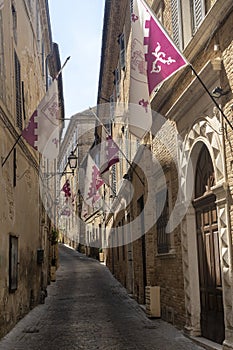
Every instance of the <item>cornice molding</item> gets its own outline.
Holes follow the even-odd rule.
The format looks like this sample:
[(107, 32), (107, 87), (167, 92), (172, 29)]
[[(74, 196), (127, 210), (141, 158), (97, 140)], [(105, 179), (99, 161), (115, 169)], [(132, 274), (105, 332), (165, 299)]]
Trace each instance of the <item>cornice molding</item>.
[(217, 0), (211, 8), (207, 14), (199, 28), (186, 47), (183, 53), (189, 62), (192, 62), (194, 57), (196, 57), (203, 47), (207, 45), (210, 40), (214, 35), (221, 25), (223, 21), (233, 9), (233, 0)]
[[(166, 114), (165, 117), (169, 119), (177, 121), (177, 119), (181, 118), (190, 108), (190, 104), (193, 105), (203, 96), (203, 89), (198, 79), (195, 77), (171, 107)], [(210, 89), (212, 85), (218, 82), (219, 76), (213, 70), (212, 65), (210, 61), (208, 61), (199, 73), (199, 77), (204, 81), (207, 88)]]

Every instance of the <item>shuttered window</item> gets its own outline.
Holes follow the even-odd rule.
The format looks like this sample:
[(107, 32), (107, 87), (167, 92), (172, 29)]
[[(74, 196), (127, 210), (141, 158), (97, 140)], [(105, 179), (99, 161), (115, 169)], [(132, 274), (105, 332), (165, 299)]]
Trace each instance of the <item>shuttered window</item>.
[(130, 19), (132, 17), (133, 11), (133, 0), (130, 0)]
[(120, 36), (119, 40), (120, 48), (120, 65), (121, 69), (125, 70), (125, 37), (123, 32)]
[(159, 254), (169, 253), (170, 243), (170, 237), (168, 233), (166, 233), (166, 228), (169, 218), (169, 209), (168, 190), (164, 189), (157, 193), (156, 198), (156, 217), (158, 218), (156, 223), (157, 231), (157, 250)]
[(22, 131), (22, 100), (21, 81), (21, 69), (19, 60), (17, 56), (16, 52), (14, 52), (15, 70), (15, 88), (16, 106), (16, 124)]
[(111, 171), (112, 175), (112, 190), (114, 193), (115, 195), (116, 193), (116, 167), (115, 163), (112, 167), (112, 173)]
[(10, 235), (9, 238), (9, 290), (11, 293), (16, 291), (18, 287), (18, 237)]
[(203, 19), (205, 14), (205, 10), (204, 1), (202, 0), (192, 0), (193, 16), (193, 32), (195, 33), (196, 31), (199, 27)]
[(171, 0), (172, 21), (173, 40), (177, 47), (182, 49), (183, 48), (182, 31), (182, 22), (181, 9), (181, 5), (180, 0)]
[(114, 81), (116, 89), (116, 97), (118, 98), (120, 95), (120, 73), (118, 68), (116, 68), (115, 71), (115, 79)]

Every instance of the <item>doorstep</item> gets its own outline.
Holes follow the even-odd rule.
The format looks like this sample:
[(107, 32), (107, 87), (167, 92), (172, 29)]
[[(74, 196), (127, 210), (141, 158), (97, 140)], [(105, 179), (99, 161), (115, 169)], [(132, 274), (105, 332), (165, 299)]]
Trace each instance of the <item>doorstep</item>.
[(222, 345), (219, 344), (202, 337), (187, 336), (187, 334), (185, 334), (185, 335), (196, 343), (201, 346), (207, 350), (221, 350), (223, 349)]

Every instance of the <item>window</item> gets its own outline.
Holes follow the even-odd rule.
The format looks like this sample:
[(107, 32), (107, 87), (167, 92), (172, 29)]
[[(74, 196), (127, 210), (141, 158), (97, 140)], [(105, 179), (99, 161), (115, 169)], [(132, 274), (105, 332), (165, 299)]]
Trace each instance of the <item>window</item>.
[[(43, 76), (45, 76), (45, 56), (44, 47), (44, 43), (42, 40), (41, 45), (41, 56), (42, 72)], [(51, 82), (47, 81), (47, 86), (50, 86)], [(49, 80), (48, 76), (47, 79)]]
[(117, 226), (116, 229), (116, 241), (117, 255), (117, 259), (119, 262), (119, 226)]
[(210, 10), (211, 6), (211, 0), (205, 0), (205, 13), (206, 15), (209, 10)]
[(157, 193), (156, 196), (156, 217), (158, 218), (156, 223), (157, 233), (157, 250), (159, 254), (169, 253), (170, 243), (170, 237), (168, 233), (166, 233), (166, 228), (169, 218), (169, 207), (168, 192), (167, 188), (165, 188)]
[(115, 104), (114, 97), (113, 93), (110, 97), (110, 116), (111, 120), (114, 120), (115, 114)]
[(112, 167), (111, 176), (112, 174), (112, 184), (111, 188), (112, 186), (112, 190), (114, 193), (112, 194), (116, 195), (116, 189), (117, 191), (116, 184), (116, 165), (115, 163)]
[(13, 187), (16, 187), (17, 177), (16, 171), (17, 169), (17, 152), (16, 148), (14, 148), (13, 153)]
[(15, 68), (15, 87), (16, 105), (16, 124), (22, 131), (22, 100), (21, 81), (21, 68), (19, 60), (17, 56), (16, 52), (14, 52)]
[[(130, 149), (129, 134), (128, 128), (126, 129), (125, 130), (125, 151), (126, 159), (129, 160), (130, 160)], [(126, 171), (128, 171), (130, 166), (130, 162), (126, 161), (125, 163), (126, 169)]]
[(120, 65), (121, 69), (125, 70), (125, 38), (124, 33), (122, 33), (119, 38), (120, 50)]
[(205, 5), (204, 0), (192, 0), (191, 3), (191, 8), (193, 15), (193, 33), (195, 33), (199, 27), (205, 15)]
[(120, 69), (116, 68), (114, 73), (115, 77), (114, 81), (116, 89), (116, 93), (117, 99), (120, 95), (120, 75), (119, 70)]
[(113, 121), (109, 120), (105, 122), (104, 125), (104, 126), (107, 131), (108, 135), (111, 135), (112, 133), (112, 122)]
[(183, 0), (171, 0), (172, 27), (173, 36), (173, 40), (177, 47), (182, 50), (189, 42), (192, 37), (196, 32), (201, 24), (204, 18), (206, 13), (207, 13), (211, 6), (210, 0), (189, 0), (191, 1)]
[(0, 98), (4, 100), (5, 98), (5, 73), (4, 56), (4, 51), (3, 34), (3, 17), (1, 9), (0, 12), (0, 82), (1, 80), (0, 89)]
[(181, 5), (180, 0), (171, 0), (172, 21), (173, 40), (177, 47), (179, 48), (183, 48), (182, 28)]
[(124, 233), (125, 235), (124, 228), (124, 219), (122, 219), (122, 259), (125, 260), (125, 246)]
[(130, 0), (130, 19), (133, 13), (133, 0)]
[(164, 2), (163, 0), (157, 1), (159, 0), (154, 0), (152, 7), (152, 10), (153, 8), (155, 14), (156, 14), (157, 19), (162, 23), (163, 23), (163, 16), (164, 6)]
[(12, 9), (12, 15), (13, 31), (13, 35), (15, 43), (17, 44), (17, 15), (16, 10), (14, 5), (12, 3), (11, 11)]
[(16, 236), (10, 235), (9, 242), (9, 291), (12, 292), (16, 291), (18, 286), (18, 239)]

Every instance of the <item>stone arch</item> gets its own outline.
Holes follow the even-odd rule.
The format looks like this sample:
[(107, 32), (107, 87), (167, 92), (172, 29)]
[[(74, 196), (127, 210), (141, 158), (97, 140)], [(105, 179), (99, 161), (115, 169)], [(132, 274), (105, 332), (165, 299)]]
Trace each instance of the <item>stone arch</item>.
[(224, 298), (225, 328), (232, 329), (233, 324), (232, 315), (232, 293), (230, 269), (231, 269), (230, 244), (229, 215), (228, 205), (227, 187), (225, 181), (225, 166), (223, 138), (221, 132), (221, 123), (216, 119), (212, 122), (211, 118), (197, 120), (186, 135), (185, 140), (179, 143), (179, 150), (180, 178), (184, 200), (189, 200), (187, 213), (181, 224), (182, 245), (184, 280), (185, 299), (186, 311), (186, 330), (193, 335), (200, 335), (200, 313), (199, 290), (198, 273), (196, 248), (196, 243), (189, 233), (196, 230), (195, 216), (194, 209), (191, 202), (193, 195), (190, 191), (189, 184), (185, 181), (192, 175), (193, 182), (197, 161), (201, 147), (204, 143), (207, 148), (211, 157), (214, 169), (216, 183), (213, 190), (217, 197), (218, 223), (220, 238), (220, 244), (221, 264), (223, 280)]
[[(181, 145), (179, 159), (180, 157), (181, 170), (185, 180), (187, 179), (187, 175), (189, 175), (189, 172), (194, 170), (199, 152), (198, 151), (203, 143), (205, 144), (210, 154), (214, 168), (216, 184), (223, 182), (225, 178), (224, 171), (225, 173), (224, 157), (222, 135), (218, 130), (221, 130), (220, 122), (217, 128), (216, 125), (212, 125), (210, 121), (200, 119), (190, 129)], [(184, 181), (183, 193), (187, 196), (188, 190), (186, 186), (188, 184)]]

